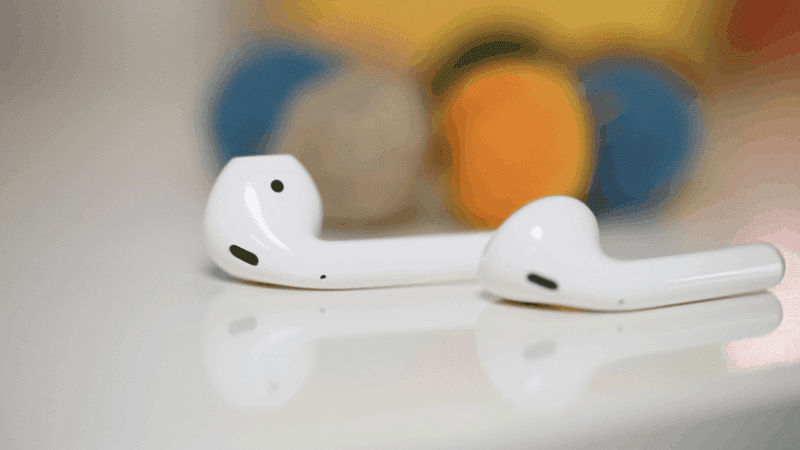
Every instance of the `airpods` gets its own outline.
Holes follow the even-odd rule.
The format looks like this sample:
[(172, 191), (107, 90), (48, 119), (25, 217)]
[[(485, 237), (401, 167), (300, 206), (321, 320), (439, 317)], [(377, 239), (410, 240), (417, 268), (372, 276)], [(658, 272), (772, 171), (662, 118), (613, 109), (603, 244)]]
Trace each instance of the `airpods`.
[(776, 248), (766, 243), (747, 244), (718, 250), (633, 261), (609, 258), (601, 249), (597, 221), (589, 208), (577, 199), (564, 196), (552, 196), (533, 201), (512, 214), (495, 232), (486, 247), (479, 263), (479, 282), (491, 293), (512, 300), (560, 305), (591, 310), (627, 310), (649, 308), (763, 290), (777, 285), (783, 277), (785, 268), (782, 256)]
[(492, 233), (484, 232), (331, 241), (320, 239), (323, 215), (321, 197), (310, 174), (293, 155), (264, 155), (233, 158), (223, 169), (212, 188), (206, 210), (204, 227), (207, 250), (213, 261), (228, 274), (247, 280), (312, 289), (347, 289), (476, 279), (479, 257)]

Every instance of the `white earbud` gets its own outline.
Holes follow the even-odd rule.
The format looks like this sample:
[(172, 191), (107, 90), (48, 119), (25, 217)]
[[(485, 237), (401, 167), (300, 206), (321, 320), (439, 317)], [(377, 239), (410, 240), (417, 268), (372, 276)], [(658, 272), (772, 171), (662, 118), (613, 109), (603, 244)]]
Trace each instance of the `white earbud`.
[(718, 250), (632, 261), (609, 258), (601, 249), (597, 221), (589, 208), (577, 199), (564, 196), (552, 196), (533, 201), (512, 214), (496, 231), (484, 250), (479, 266), (479, 282), (491, 293), (511, 300), (561, 305), (590, 310), (627, 310), (648, 308), (746, 293), (766, 289), (777, 285), (783, 277), (785, 268), (782, 254), (768, 243), (747, 244)]
[(265, 155), (234, 158), (225, 166), (213, 186), (207, 205), (204, 226), (207, 250), (213, 261), (226, 272), (236, 277), (253, 281), (305, 288), (328, 289), (347, 289), (476, 279), (479, 258), (491, 234), (487, 232), (331, 241), (319, 239), (323, 217), (321, 197), (310, 174), (293, 155)]

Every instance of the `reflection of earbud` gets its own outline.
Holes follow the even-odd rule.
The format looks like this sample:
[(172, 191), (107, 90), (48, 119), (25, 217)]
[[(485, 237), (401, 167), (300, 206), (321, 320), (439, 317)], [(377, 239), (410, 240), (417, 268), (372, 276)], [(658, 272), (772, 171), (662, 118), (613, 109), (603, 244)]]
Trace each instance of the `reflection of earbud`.
[(488, 232), (332, 241), (319, 239), (323, 215), (320, 195), (308, 171), (292, 155), (267, 155), (234, 158), (223, 168), (212, 189), (205, 213), (205, 235), (208, 252), (216, 264), (231, 275), (249, 280), (304, 288), (339, 289), (370, 287), (476, 279), (479, 257), (490, 236)]
[(717, 250), (632, 261), (615, 260), (607, 256), (601, 249), (597, 222), (592, 212), (585, 204), (571, 197), (553, 196), (534, 201), (512, 214), (496, 231), (484, 250), (479, 267), (479, 282), (491, 293), (513, 300), (562, 305), (593, 310), (626, 310), (647, 308), (758, 291), (777, 285), (783, 277), (784, 263), (782, 256), (772, 245), (765, 243), (748, 244)]
[(780, 303), (772, 293), (763, 292), (730, 298), (723, 302), (699, 302), (675, 307), (620, 313), (576, 312), (530, 307), (502, 302), (489, 305), (479, 316), (476, 328), (476, 339), (479, 359), (484, 370), (499, 392), (512, 403), (523, 408), (544, 411), (568, 407), (580, 401), (591, 380), (600, 369), (615, 362), (643, 356), (713, 345), (765, 334), (776, 328), (781, 320), (782, 312)]
[(316, 365), (317, 343), (323, 340), (346, 337), (371, 337), (438, 330), (454, 330), (473, 327), (479, 314), (488, 303), (480, 299), (481, 288), (477, 285), (416, 287), (377, 291), (367, 290), (325, 292), (281, 289), (266, 290), (262, 287), (243, 284), (232, 284), (214, 300), (208, 309), (204, 321), (205, 357), (210, 376), (216, 389), (227, 402), (235, 406), (251, 409), (271, 409), (287, 403), (302, 389)]

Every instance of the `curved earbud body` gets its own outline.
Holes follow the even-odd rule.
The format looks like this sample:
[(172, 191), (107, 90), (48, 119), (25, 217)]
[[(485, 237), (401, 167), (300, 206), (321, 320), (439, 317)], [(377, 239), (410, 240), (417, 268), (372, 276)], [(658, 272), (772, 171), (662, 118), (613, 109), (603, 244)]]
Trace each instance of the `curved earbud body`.
[(585, 204), (571, 197), (553, 196), (531, 202), (510, 216), (495, 233), (482, 254), (479, 269), (479, 281), (491, 293), (513, 300), (561, 305), (590, 310), (625, 310), (649, 308), (763, 290), (777, 285), (783, 277), (784, 263), (781, 254), (772, 245), (765, 243), (749, 244), (718, 250), (640, 260), (618, 260), (607, 256), (600, 246), (598, 225), (593, 214)]
[(486, 232), (332, 241), (320, 240), (323, 213), (321, 197), (309, 173), (296, 158), (290, 155), (267, 155), (234, 158), (226, 165), (212, 188), (205, 215), (205, 234), (208, 251), (215, 263), (226, 272), (236, 277), (261, 282), (305, 288), (326, 289), (348, 289), (447, 281), (474, 280), (477, 276), (477, 267), (480, 256), (491, 234)]

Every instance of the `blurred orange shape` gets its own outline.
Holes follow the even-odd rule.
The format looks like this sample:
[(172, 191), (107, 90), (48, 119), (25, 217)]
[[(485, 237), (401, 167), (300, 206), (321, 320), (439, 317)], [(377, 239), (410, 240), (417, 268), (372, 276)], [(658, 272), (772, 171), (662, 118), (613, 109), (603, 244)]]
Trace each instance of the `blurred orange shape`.
[(511, 213), (532, 200), (549, 195), (567, 195), (579, 197), (587, 192), (591, 169), (591, 139), (587, 112), (580, 100), (567, 72), (555, 66), (507, 63), (501, 67), (494, 65), (472, 75), (455, 90), (446, 104), (443, 114), (446, 135), (452, 151), (452, 174), (450, 178), (450, 194), (461, 215), (475, 226), (499, 226)]

